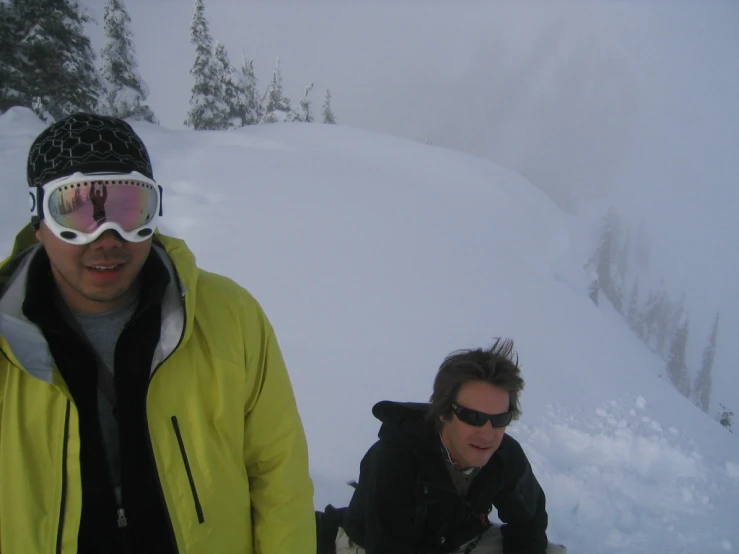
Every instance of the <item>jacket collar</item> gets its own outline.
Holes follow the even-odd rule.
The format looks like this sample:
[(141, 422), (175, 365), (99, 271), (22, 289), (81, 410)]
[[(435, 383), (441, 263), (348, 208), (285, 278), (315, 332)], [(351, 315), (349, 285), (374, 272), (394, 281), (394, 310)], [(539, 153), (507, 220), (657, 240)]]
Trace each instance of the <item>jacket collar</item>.
[[(48, 259), (29, 225), (18, 233), (11, 256), (0, 263), (0, 349), (8, 349), (7, 355), (11, 360), (39, 379), (49, 382), (53, 381), (52, 360), (48, 346), (39, 327), (32, 323), (24, 312), (28, 309), (32, 315), (36, 310), (44, 309), (44, 303), (51, 302), (51, 296), (41, 296), (49, 291)], [(148, 279), (146, 295), (141, 298), (139, 309), (158, 301), (161, 305), (162, 326), (160, 340), (150, 367), (152, 371), (161, 363), (183, 342), (190, 338), (194, 319), (195, 301), (194, 295), (186, 292), (195, 290), (197, 274), (194, 257), (183, 241), (156, 234), (152, 252), (142, 271), (142, 278)]]

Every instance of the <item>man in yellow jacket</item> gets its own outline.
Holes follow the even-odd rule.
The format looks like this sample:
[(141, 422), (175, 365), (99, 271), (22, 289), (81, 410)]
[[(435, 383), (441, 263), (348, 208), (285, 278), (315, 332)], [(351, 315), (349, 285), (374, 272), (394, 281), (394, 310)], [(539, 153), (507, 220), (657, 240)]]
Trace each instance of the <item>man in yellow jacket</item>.
[(11, 256), (0, 264), (0, 554), (146, 554), (314, 554), (316, 548), (313, 497), (305, 435), (290, 382), (273, 329), (255, 298), (231, 280), (199, 269), (184, 242), (158, 234), (156, 227), (162, 208), (162, 189), (154, 180), (150, 159), (142, 140), (124, 120), (77, 113), (48, 127), (36, 138), (29, 153), (27, 174), (31, 199), (31, 224), (19, 233)]

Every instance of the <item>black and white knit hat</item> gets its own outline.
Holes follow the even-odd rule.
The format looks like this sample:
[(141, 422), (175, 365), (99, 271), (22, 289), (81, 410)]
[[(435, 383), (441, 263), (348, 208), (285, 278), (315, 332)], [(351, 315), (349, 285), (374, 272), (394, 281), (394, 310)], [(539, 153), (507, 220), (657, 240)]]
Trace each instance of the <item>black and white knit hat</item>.
[(27, 164), (27, 180), (30, 187), (41, 186), (48, 182), (77, 172), (88, 173), (106, 172), (113, 173), (128, 173), (136, 171), (153, 180), (153, 172), (150, 159), (144, 143), (128, 123), (118, 118), (84, 113), (76, 113), (56, 122), (43, 131), (34, 141), (29, 152)]

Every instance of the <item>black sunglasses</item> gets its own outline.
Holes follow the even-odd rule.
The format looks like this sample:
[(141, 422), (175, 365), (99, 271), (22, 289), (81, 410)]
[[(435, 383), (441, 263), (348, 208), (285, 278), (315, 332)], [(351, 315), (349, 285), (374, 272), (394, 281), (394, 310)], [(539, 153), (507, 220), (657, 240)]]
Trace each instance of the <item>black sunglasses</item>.
[(484, 425), (487, 421), (491, 422), (492, 427), (497, 428), (502, 428), (509, 425), (513, 417), (513, 413), (509, 411), (497, 414), (488, 414), (454, 404), (451, 404), (452, 409), (460, 421), (473, 426), (480, 427)]

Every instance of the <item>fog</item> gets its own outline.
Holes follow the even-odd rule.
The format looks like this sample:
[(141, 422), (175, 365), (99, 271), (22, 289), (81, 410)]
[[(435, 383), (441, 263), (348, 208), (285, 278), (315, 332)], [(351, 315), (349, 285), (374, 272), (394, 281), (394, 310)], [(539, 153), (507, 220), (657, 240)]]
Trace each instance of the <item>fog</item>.
[[(739, 410), (739, 377), (737, 370), (739, 323), (739, 225), (736, 214), (739, 209), (739, 108), (739, 4), (730, 1), (610, 2), (357, 1), (353, 2), (204, 0), (213, 38), (226, 44), (233, 64), (238, 64), (243, 54), (253, 59), (261, 87), (266, 88), (277, 56), (283, 72), (285, 92), (296, 107), (306, 85), (313, 82), (313, 109), (319, 112), (325, 89), (331, 89), (333, 110), (341, 124), (376, 130), (482, 156), (520, 172), (549, 195), (563, 209), (576, 216), (592, 216), (612, 204), (634, 226), (643, 221), (652, 247), (649, 281), (664, 279), (672, 294), (686, 293), (691, 317), (691, 360), (697, 365), (716, 310), (722, 314), (714, 383), (734, 410)], [(132, 18), (141, 73), (151, 88), (149, 103), (165, 127), (182, 129), (189, 102), (194, 48), (188, 41), (194, 0), (125, 0)], [(103, 0), (86, 0), (91, 11), (101, 24)], [(102, 26), (89, 26), (96, 47), (102, 39)]]

